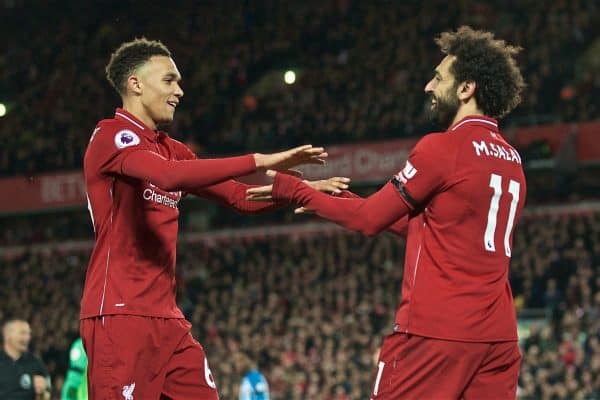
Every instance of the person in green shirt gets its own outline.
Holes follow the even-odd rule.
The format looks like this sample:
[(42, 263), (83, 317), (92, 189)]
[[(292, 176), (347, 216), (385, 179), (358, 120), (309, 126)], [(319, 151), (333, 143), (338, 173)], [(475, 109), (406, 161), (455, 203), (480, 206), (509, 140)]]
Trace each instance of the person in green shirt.
[(69, 356), (69, 368), (67, 372), (61, 395), (61, 400), (88, 400), (87, 381), (87, 356), (81, 338), (77, 338), (71, 345)]

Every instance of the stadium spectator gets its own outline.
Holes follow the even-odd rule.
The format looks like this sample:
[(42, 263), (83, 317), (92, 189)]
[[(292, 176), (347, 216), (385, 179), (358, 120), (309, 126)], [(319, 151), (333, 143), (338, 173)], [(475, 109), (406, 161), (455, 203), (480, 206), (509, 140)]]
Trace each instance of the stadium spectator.
[(42, 362), (28, 351), (31, 338), (31, 328), (26, 321), (19, 319), (10, 319), (4, 323), (2, 331), (3, 337), (3, 346), (0, 352), (0, 398), (8, 400), (41, 400), (50, 399), (50, 377)]
[(238, 400), (269, 400), (269, 386), (265, 377), (258, 369), (257, 364), (250, 359), (244, 352), (238, 352), (233, 355), (236, 372), (243, 375), (239, 388)]
[[(369, 396), (375, 364), (372, 357), (394, 320), (388, 310), (396, 305), (396, 290), (402, 284), (404, 247), (392, 234), (365, 240), (355, 233), (339, 231), (307, 235), (293, 232), (274, 238), (265, 234), (255, 236), (215, 240), (202, 236), (191, 242), (184, 236), (178, 251), (179, 305), (191, 304), (186, 313), (192, 323), (194, 336), (205, 338), (209, 359), (222, 361), (212, 367), (222, 398), (235, 398), (240, 377), (233, 365), (233, 354), (240, 349), (249, 349), (269, 382), (271, 397), (323, 400), (342, 385), (353, 400), (363, 400)], [(558, 351), (565, 330), (583, 332), (586, 340), (574, 344), (584, 352), (580, 372), (575, 375), (578, 391), (587, 390), (598, 395), (600, 384), (600, 283), (596, 277), (600, 263), (600, 212), (576, 211), (526, 215), (517, 226), (510, 278), (520, 310), (540, 306), (556, 310), (532, 328), (521, 330), (529, 339), (520, 340), (523, 356), (518, 397), (527, 400), (541, 398), (541, 388), (565, 385), (566, 377)], [(29, 248), (13, 255), (5, 251), (1, 253), (0, 292), (19, 294), (0, 298), (0, 318), (19, 313), (32, 324), (32, 346), (45, 362), (54, 382), (55, 397), (60, 396), (61, 382), (68, 368), (70, 340), (78, 334), (78, 306), (89, 248), (61, 249), (61, 244), (53, 244), (50, 249)], [(571, 258), (577, 252), (580, 260), (590, 260), (594, 277), (585, 281), (591, 300), (589, 304), (567, 303), (565, 295), (569, 279), (585, 264)], [(556, 279), (556, 288), (551, 305), (534, 297), (527, 288), (541, 278), (542, 294)], [(583, 249), (575, 244), (575, 238), (582, 238)], [(575, 315), (575, 319), (562, 319), (567, 314)]]
[[(182, 106), (172, 128), (186, 141), (202, 142), (201, 152), (230, 154), (252, 148), (283, 148), (309, 140), (332, 143), (420, 134), (427, 124), (422, 112), (425, 98), (412, 87), (412, 82), (424, 81), (430, 72), (424, 66), (433, 64), (437, 50), (427, 41), (437, 26), (455, 27), (466, 22), (481, 28), (495, 27), (499, 35), (529, 50), (522, 59), (528, 89), (522, 105), (507, 121), (518, 124), (591, 120), (600, 114), (597, 103), (587, 99), (599, 97), (600, 83), (593, 67), (584, 68), (586, 59), (593, 59), (599, 12), (597, 1), (508, 2), (491, 5), (469, 2), (457, 4), (449, 11), (442, 0), (427, 0), (416, 13), (414, 3), (392, 2), (383, 7), (370, 2), (322, 2), (313, 0), (289, 5), (280, 3), (261, 4), (253, 2), (234, 8), (225, 3), (187, 4), (168, 12), (178, 23), (178, 30), (166, 30), (159, 16), (163, 13), (154, 5), (110, 1), (100, 10), (88, 2), (66, 9), (44, 3), (3, 9), (6, 15), (0, 31), (12, 38), (0, 59), (0, 75), (8, 111), (0, 127), (0, 170), (2, 174), (27, 174), (80, 167), (92, 121), (106, 114), (115, 97), (101, 84), (97, 73), (110, 49), (121, 41), (143, 33), (160, 37), (182, 56), (181, 66), (187, 78), (189, 104)], [(297, 68), (297, 83), (280, 90), (260, 91), (258, 84), (269, 72), (291, 67)], [(244, 108), (242, 99), (247, 95), (254, 97), (255, 107)]]

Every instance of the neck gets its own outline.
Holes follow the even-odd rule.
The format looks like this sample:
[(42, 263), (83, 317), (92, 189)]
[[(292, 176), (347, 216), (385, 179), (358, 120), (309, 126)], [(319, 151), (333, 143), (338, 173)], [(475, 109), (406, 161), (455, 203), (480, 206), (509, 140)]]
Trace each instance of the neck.
[(455, 124), (464, 118), (468, 116), (476, 116), (474, 115), (484, 116), (485, 114), (471, 101), (462, 105), (461, 105), (450, 126)]
[(156, 124), (153, 119), (149, 116), (144, 107), (140, 102), (135, 99), (129, 98), (123, 98), (123, 109), (135, 116), (138, 119), (151, 129), (154, 130), (156, 129)]
[(4, 350), (7, 355), (12, 359), (16, 361), (17, 360), (21, 357), (22, 353), (16, 349), (13, 348), (9, 346), (5, 343), (4, 346)]

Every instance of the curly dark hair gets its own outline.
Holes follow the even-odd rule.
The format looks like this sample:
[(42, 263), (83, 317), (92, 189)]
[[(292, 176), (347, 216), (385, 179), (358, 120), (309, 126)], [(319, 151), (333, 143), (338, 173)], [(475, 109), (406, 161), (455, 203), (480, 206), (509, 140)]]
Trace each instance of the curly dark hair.
[(141, 37), (124, 43), (116, 50), (112, 54), (109, 62), (105, 69), (107, 79), (120, 95), (126, 94), (127, 80), (130, 74), (154, 56), (164, 56), (171, 57), (170, 51), (162, 42)]
[(476, 82), (475, 98), (480, 109), (488, 116), (495, 118), (500, 118), (506, 115), (520, 103), (522, 90), (525, 86), (524, 80), (514, 57), (521, 51), (521, 47), (509, 45), (503, 40), (495, 39), (494, 34), (490, 32), (473, 29), (467, 26), (462, 26), (455, 32), (443, 32), (435, 41), (444, 54), (451, 55), (456, 57), (450, 69), (457, 82), (472, 81)]

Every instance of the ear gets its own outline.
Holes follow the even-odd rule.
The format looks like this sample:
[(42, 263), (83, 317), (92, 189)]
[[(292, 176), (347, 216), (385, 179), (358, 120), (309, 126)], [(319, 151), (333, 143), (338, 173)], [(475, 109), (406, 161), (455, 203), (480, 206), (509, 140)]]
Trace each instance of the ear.
[(142, 89), (142, 83), (140, 79), (137, 75), (132, 75), (128, 77), (127, 82), (127, 86), (128, 90), (137, 95), (141, 95)]
[(470, 98), (474, 96), (476, 88), (477, 85), (475, 81), (464, 81), (458, 85), (457, 91), (457, 95), (460, 100), (465, 102), (469, 100)]

